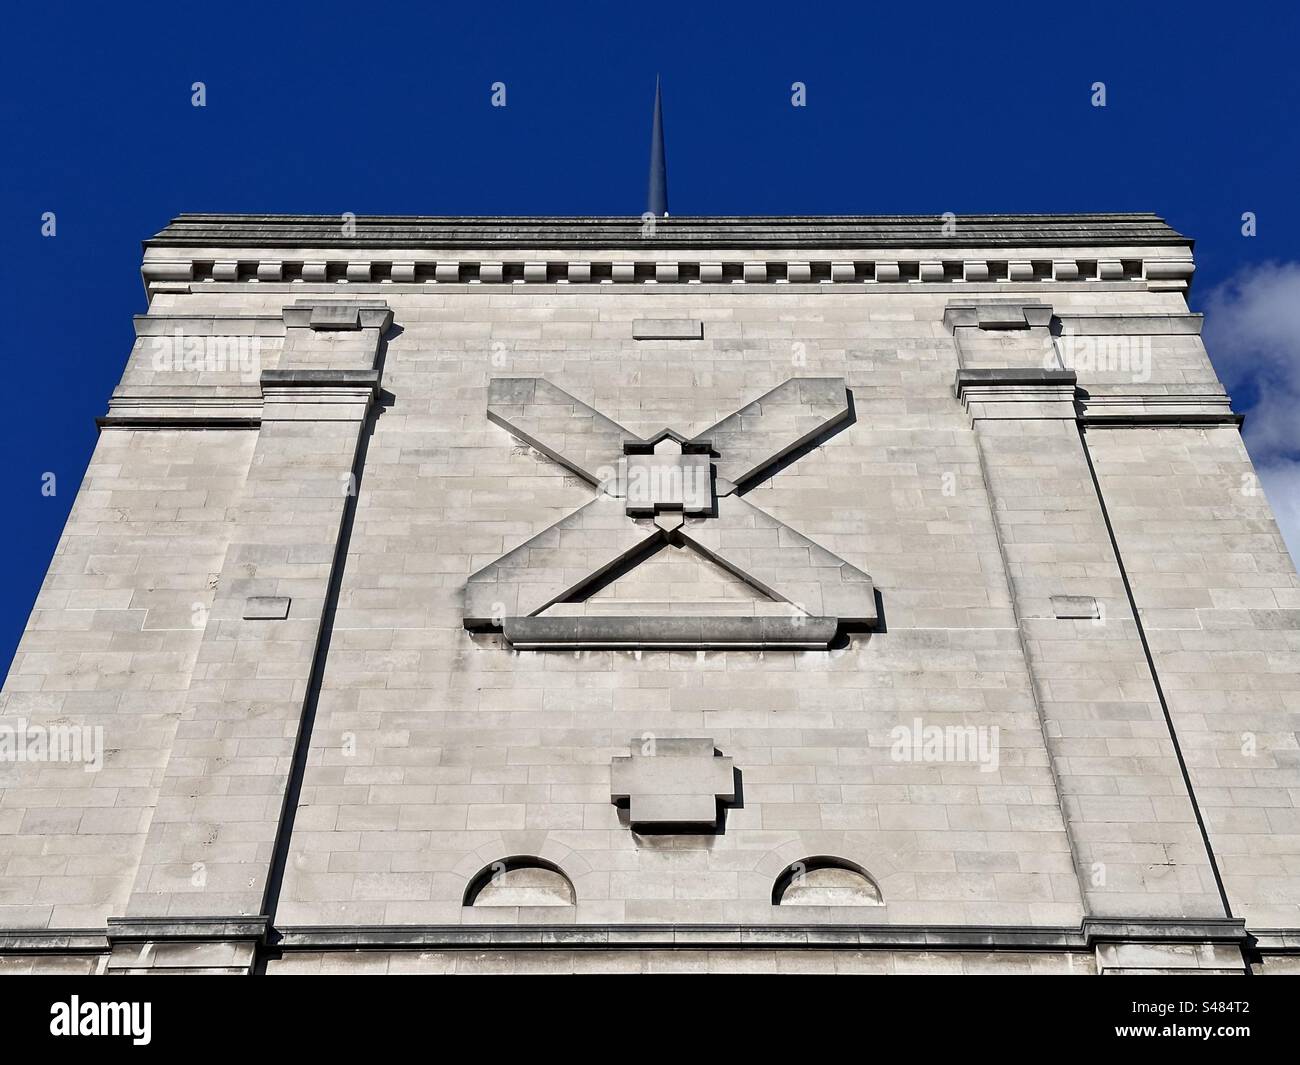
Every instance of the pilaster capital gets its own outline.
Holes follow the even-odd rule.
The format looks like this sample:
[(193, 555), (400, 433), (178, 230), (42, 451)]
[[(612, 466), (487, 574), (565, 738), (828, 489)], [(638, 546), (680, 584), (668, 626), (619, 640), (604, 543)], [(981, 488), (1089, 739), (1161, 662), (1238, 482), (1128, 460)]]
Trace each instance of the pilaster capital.
[(1052, 306), (1041, 302), (992, 301), (988, 302), (950, 302), (944, 311), (943, 320), (950, 333), (955, 333), (958, 328), (975, 328), (983, 330), (1022, 330), (1049, 326), (1053, 313)]
[(286, 329), (308, 329), (314, 332), (343, 332), (376, 329), (381, 336), (392, 324), (392, 311), (384, 300), (339, 299), (298, 299), (294, 304), (282, 308)]
[(1077, 376), (1073, 370), (1032, 368), (980, 368), (957, 370), (953, 392), (974, 420), (1043, 419), (1072, 420), (1077, 417), (1075, 399)]
[(382, 342), (393, 321), (392, 311), (384, 300), (307, 298), (284, 307), (285, 343), (278, 366), (262, 372), (260, 382), (264, 403), (263, 417), (350, 419), (360, 410), (362, 417), (380, 386)]

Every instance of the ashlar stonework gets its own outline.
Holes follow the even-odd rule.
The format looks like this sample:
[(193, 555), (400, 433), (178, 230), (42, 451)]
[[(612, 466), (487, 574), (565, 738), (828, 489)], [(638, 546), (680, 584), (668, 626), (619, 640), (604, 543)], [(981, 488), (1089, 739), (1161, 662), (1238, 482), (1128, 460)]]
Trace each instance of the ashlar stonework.
[(636, 219), (371, 217), (343, 236), (334, 218), (183, 214), (144, 245), (149, 304), (0, 699), (3, 735), (51, 756), (0, 759), (0, 972), (808, 971), (855, 972), (1283, 972), (1300, 970), (1300, 581), (1262, 493), (1187, 301), (1192, 243), (1152, 214), (964, 217), (954, 233), (927, 217), (663, 218), (647, 234)]

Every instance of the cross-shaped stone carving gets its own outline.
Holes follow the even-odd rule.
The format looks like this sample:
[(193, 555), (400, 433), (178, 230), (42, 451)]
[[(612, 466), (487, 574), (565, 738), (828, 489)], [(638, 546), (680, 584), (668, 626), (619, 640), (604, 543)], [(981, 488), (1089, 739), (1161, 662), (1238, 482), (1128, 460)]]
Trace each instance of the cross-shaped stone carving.
[[(466, 587), (464, 625), (473, 631), (501, 631), (515, 648), (826, 648), (844, 625), (870, 628), (877, 620), (874, 587), (870, 576), (743, 499), (742, 492), (765, 480), (786, 460), (851, 422), (849, 393), (842, 378), (793, 378), (689, 440), (668, 428), (645, 440), (542, 378), (496, 378), (490, 382), (487, 416), (494, 422), (597, 488), (597, 498), (469, 577)], [(665, 542), (694, 549), (769, 598), (798, 608), (788, 616), (705, 616), (697, 613), (631, 617), (543, 615), (550, 606), (579, 598), (586, 589)]]
[(733, 802), (735, 798), (733, 760), (716, 753), (712, 738), (657, 738), (652, 741), (632, 740), (632, 755), (613, 758), (611, 765), (611, 799), (616, 803), (627, 803), (631, 828), (642, 830), (654, 830), (682, 826), (716, 828), (719, 817), (718, 801)]

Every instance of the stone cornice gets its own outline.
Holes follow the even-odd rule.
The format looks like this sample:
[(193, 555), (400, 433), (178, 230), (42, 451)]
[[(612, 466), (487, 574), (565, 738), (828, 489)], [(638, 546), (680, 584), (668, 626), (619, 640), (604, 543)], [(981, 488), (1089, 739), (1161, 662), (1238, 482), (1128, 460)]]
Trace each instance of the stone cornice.
[(1099, 394), (1081, 390), (1076, 396), (1082, 423), (1095, 427), (1180, 426), (1228, 424), (1240, 426), (1244, 420), (1243, 416), (1233, 411), (1230, 398), (1224, 392), (1207, 392), (1195, 394), (1168, 394), (1119, 391)]
[(1185, 920), (1085, 918), (1079, 927), (818, 924), (762, 925), (575, 925), (344, 926), (288, 927), (279, 930), (274, 942), (282, 950), (374, 949), (649, 948), (684, 948), (831, 949), (835, 948), (1020, 951), (1086, 951), (1103, 941), (1246, 943), (1248, 936), (1244, 921), (1227, 919)]
[(104, 929), (0, 929), (0, 954), (73, 954), (106, 952), (109, 947), (108, 937)]
[(1080, 312), (1057, 308), (1054, 315), (1062, 324), (1062, 332), (1090, 336), (1187, 335), (1201, 335), (1204, 314), (1193, 312), (1180, 313)]
[(300, 250), (296, 256), (267, 260), (265, 249), (248, 248), (229, 259), (215, 259), (211, 248), (149, 251), (141, 270), (150, 292), (187, 292), (196, 283), (479, 285), (514, 284), (606, 285), (753, 284), (808, 285), (944, 284), (1137, 283), (1153, 291), (1186, 291), (1196, 267), (1186, 251), (1170, 259), (1138, 250), (1113, 260), (1090, 258), (1087, 251), (1019, 259), (990, 258), (985, 251), (969, 257), (924, 258), (895, 248), (875, 257), (785, 258), (776, 253), (752, 258), (665, 257), (657, 250), (623, 258), (616, 252), (603, 259), (489, 259), (481, 256), (400, 258), (401, 252), (372, 251), (354, 255), (318, 255)]
[(804, 247), (837, 248), (1105, 247), (1128, 246), (1192, 248), (1192, 242), (1153, 213), (1031, 214), (967, 214), (946, 219), (942, 215), (706, 216), (656, 219), (651, 233), (639, 217), (441, 216), (348, 216), (343, 216), (204, 214), (181, 214), (148, 241), (144, 247), (204, 246), (234, 248), (269, 247), (478, 249), (483, 248), (787, 248)]
[(365, 390), (377, 389), (379, 382), (379, 371), (375, 369), (357, 369), (307, 368), (303, 369), (267, 369), (262, 372), (261, 381), (263, 392), (272, 387), (283, 389), (302, 388), (319, 388), (331, 386), (353, 387)]
[(1296, 953), (1300, 948), (1300, 928), (1249, 930), (1241, 918), (1174, 919), (1085, 917), (1077, 927), (1012, 925), (994, 926), (827, 923), (745, 925), (727, 924), (337, 925), (272, 927), (265, 916), (239, 918), (209, 917), (110, 919), (108, 929), (0, 930), (0, 953), (59, 953), (104, 951), (111, 943), (222, 940), (269, 942), (279, 951), (418, 950), (423, 949), (698, 949), (707, 947), (769, 949), (915, 949), (931, 951), (1089, 951), (1104, 943), (1218, 943), (1249, 947), (1252, 939), (1264, 953)]
[(938, 216), (830, 216), (670, 218), (647, 225), (637, 218), (433, 217), (326, 216), (181, 214), (146, 243), (142, 274), (151, 291), (180, 291), (193, 282), (412, 284), (665, 284), (1025, 282), (1137, 282), (1153, 290), (1186, 291), (1193, 273), (1192, 242), (1153, 214), (969, 215), (947, 222)]
[(107, 937), (110, 942), (136, 941), (197, 940), (245, 940), (262, 941), (266, 937), (269, 927), (269, 918), (264, 915), (234, 917), (212, 916), (174, 917), (133, 917), (109, 918), (107, 924)]
[(1070, 389), (1072, 398), (1077, 376), (1073, 370), (1062, 369), (1014, 368), (960, 368), (955, 373), (955, 390), (959, 398), (973, 386), (1043, 386), (1047, 387), (1066, 386)]
[[(954, 394), (974, 415), (999, 411), (1001, 417), (1042, 417), (1045, 404), (1054, 417), (1075, 419), (1087, 427), (1242, 425), (1243, 417), (1232, 410), (1230, 398), (1224, 392), (1184, 393), (1143, 392), (1140, 386), (1095, 395), (1078, 386), (1074, 370), (1019, 367), (1002, 369), (991, 368), (959, 369), (955, 373)], [(1023, 413), (1030, 408), (1011, 404), (1034, 404), (1039, 410), (1035, 414)]]
[(108, 412), (95, 420), (98, 427), (151, 429), (183, 427), (187, 428), (236, 429), (255, 428), (261, 424), (263, 401), (260, 392), (256, 397), (192, 396), (115, 396), (110, 399)]

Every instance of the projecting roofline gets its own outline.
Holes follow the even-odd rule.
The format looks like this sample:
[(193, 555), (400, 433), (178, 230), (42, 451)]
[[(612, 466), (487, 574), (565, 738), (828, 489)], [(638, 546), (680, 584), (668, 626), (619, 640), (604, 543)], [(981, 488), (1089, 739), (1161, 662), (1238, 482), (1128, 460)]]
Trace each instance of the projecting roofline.
[(240, 214), (181, 214), (143, 245), (146, 249), (182, 246), (220, 248), (377, 248), (465, 249), (590, 248), (797, 248), (842, 249), (901, 248), (977, 248), (1192, 247), (1194, 242), (1153, 213), (1091, 213), (1087, 214), (851, 215), (803, 216), (679, 216), (654, 220), (652, 236), (640, 217), (417, 216)]

